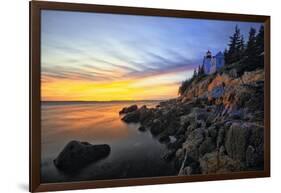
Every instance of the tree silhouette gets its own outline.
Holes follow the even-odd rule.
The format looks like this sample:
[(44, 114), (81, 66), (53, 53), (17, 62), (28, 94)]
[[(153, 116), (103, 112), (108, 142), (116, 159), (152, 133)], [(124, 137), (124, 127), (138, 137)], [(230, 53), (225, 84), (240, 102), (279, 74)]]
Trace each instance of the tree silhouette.
[(245, 51), (245, 56), (244, 65), (247, 65), (246, 69), (249, 70), (255, 70), (253, 69), (257, 68), (258, 60), (259, 56), (257, 43), (256, 40), (256, 32), (255, 28), (251, 28), (249, 33), (249, 37)]
[(258, 67), (263, 67), (264, 63), (264, 27), (262, 24), (261, 26), (258, 33), (256, 37), (256, 45), (258, 57), (258, 64), (257, 62)]
[(234, 35), (230, 36), (230, 43), (228, 44), (229, 48), (229, 49), (226, 53), (225, 51), (226, 56), (225, 58), (226, 64), (230, 64), (239, 61), (241, 59), (244, 47), (244, 40), (240, 33), (240, 30), (236, 24), (235, 29)]

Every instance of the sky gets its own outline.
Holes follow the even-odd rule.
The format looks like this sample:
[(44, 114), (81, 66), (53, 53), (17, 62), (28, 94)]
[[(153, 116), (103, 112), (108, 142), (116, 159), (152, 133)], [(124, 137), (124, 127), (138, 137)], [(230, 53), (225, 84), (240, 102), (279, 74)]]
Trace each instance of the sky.
[(195, 19), (163, 17), (147, 16), (139, 16), (115, 14), (95, 13), (64, 11), (42, 10), (41, 15), (41, 100), (46, 101), (104, 101), (127, 100), (162, 100), (176, 97), (178, 93), (178, 88), (181, 82), (191, 77), (195, 68), (202, 63), (203, 57), (209, 49), (214, 55), (219, 51), (224, 51), (229, 41), (229, 36), (233, 34), (236, 24), (246, 40), (251, 26), (258, 30), (261, 24), (257, 23)]

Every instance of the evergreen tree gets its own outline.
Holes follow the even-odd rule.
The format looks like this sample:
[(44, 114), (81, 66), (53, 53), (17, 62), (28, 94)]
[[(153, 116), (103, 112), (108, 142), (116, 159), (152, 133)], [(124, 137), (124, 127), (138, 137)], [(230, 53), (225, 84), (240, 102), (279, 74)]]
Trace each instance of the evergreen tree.
[(203, 63), (201, 66), (199, 64), (197, 76), (199, 77), (205, 74), (204, 65)]
[(197, 75), (200, 76), (201, 74), (201, 70), (202, 72), (200, 64), (198, 67), (198, 71)]
[(243, 58), (245, 49), (245, 44), (243, 35), (241, 35), (237, 45), (237, 56), (238, 58), (236, 59), (241, 60)]
[(195, 67), (193, 74), (193, 77), (192, 78), (198, 77), (197, 76), (197, 72)]
[(255, 28), (251, 28), (249, 33), (249, 37), (245, 51), (245, 56), (244, 65), (248, 66), (247, 67), (246, 69), (250, 71), (255, 69), (257, 67), (259, 59), (258, 47), (256, 43), (256, 32)]
[(262, 24), (261, 26), (258, 33), (256, 37), (256, 43), (258, 58), (258, 64), (257, 62), (258, 67), (263, 67), (264, 65), (264, 27)]
[(232, 37), (231, 35), (230, 38), (229, 48), (228, 55), (228, 64), (230, 64), (237, 61), (238, 59), (238, 46), (240, 39), (240, 30), (236, 24), (235, 29), (235, 31)]
[(223, 54), (224, 54), (224, 59), (226, 64), (229, 64), (228, 53), (228, 51), (226, 47)]

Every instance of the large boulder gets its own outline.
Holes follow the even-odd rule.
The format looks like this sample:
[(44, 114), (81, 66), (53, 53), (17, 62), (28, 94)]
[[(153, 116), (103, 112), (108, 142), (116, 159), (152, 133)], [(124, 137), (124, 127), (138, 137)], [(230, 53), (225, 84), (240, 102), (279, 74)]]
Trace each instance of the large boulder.
[(240, 171), (240, 162), (233, 159), (226, 155), (220, 155), (219, 152), (211, 152), (213, 153), (208, 153), (199, 159), (201, 170), (202, 174), (219, 173), (226, 173)]
[(138, 108), (138, 106), (136, 105), (132, 105), (128, 107), (124, 107), (119, 113), (119, 114), (123, 114), (132, 112), (137, 110)]
[(152, 119), (153, 115), (153, 111), (152, 109), (148, 109), (145, 105), (143, 106), (142, 107), (138, 109), (139, 115), (139, 121), (144, 124), (148, 124), (146, 123), (148, 122)]
[[(233, 123), (227, 132), (226, 137), (225, 145), (227, 153), (231, 158), (242, 161), (243, 162), (247, 161), (246, 158), (246, 154), (247, 154), (249, 164), (248, 165), (256, 166), (257, 165), (262, 165), (263, 161), (264, 152), (263, 148), (264, 142), (264, 127), (259, 125), (255, 123), (243, 122), (245, 123), (238, 122), (237, 123)], [(249, 159), (254, 152), (255, 156), (255, 164), (251, 163)]]
[(203, 142), (205, 135), (206, 134), (204, 129), (200, 128), (196, 129), (189, 134), (188, 137), (187, 141), (188, 143), (192, 143), (196, 146), (197, 146)]
[(248, 167), (256, 169), (260, 169), (263, 168), (264, 162), (264, 128), (265, 127), (254, 124), (251, 124), (249, 125), (250, 129), (250, 136), (248, 142), (249, 146), (247, 147), (246, 154), (246, 163)]
[(97, 145), (93, 145), (87, 142), (82, 142), (76, 141), (74, 140), (69, 142), (60, 153), (54, 161), (55, 166), (59, 169), (66, 171), (73, 171), (82, 168), (95, 161), (97, 161), (108, 156), (110, 152), (110, 146), (106, 144)]
[(140, 115), (139, 111), (132, 111), (134, 112), (127, 113), (121, 120), (127, 123), (135, 123), (139, 122)]
[(229, 156), (234, 159), (237, 160), (245, 161), (245, 154), (248, 142), (249, 134), (249, 129), (245, 124), (239, 123), (233, 123), (229, 129), (226, 135), (226, 139), (225, 144), (226, 150)]
[(158, 119), (154, 119), (152, 122), (152, 124), (150, 130), (152, 134), (156, 136), (157, 135), (159, 134), (164, 130), (162, 122)]

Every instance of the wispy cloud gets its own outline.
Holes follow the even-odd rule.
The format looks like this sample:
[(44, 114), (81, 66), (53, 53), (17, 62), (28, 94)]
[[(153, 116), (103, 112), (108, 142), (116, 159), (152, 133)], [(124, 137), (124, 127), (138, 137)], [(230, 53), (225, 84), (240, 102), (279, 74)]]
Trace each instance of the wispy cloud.
[(224, 49), (234, 28), (238, 24), (246, 38), (250, 27), (259, 27), (260, 24), (256, 23), (221, 21), (187, 19), (160, 17), (137, 16), (59, 11), (42, 10), (42, 14), (41, 73), (43, 100), (72, 100), (81, 98), (86, 100), (106, 100), (118, 98), (126, 99), (130, 98), (135, 99), (172, 97), (176, 96), (179, 82), (191, 76), (194, 68), (202, 62), (203, 55), (207, 49), (217, 52)]

